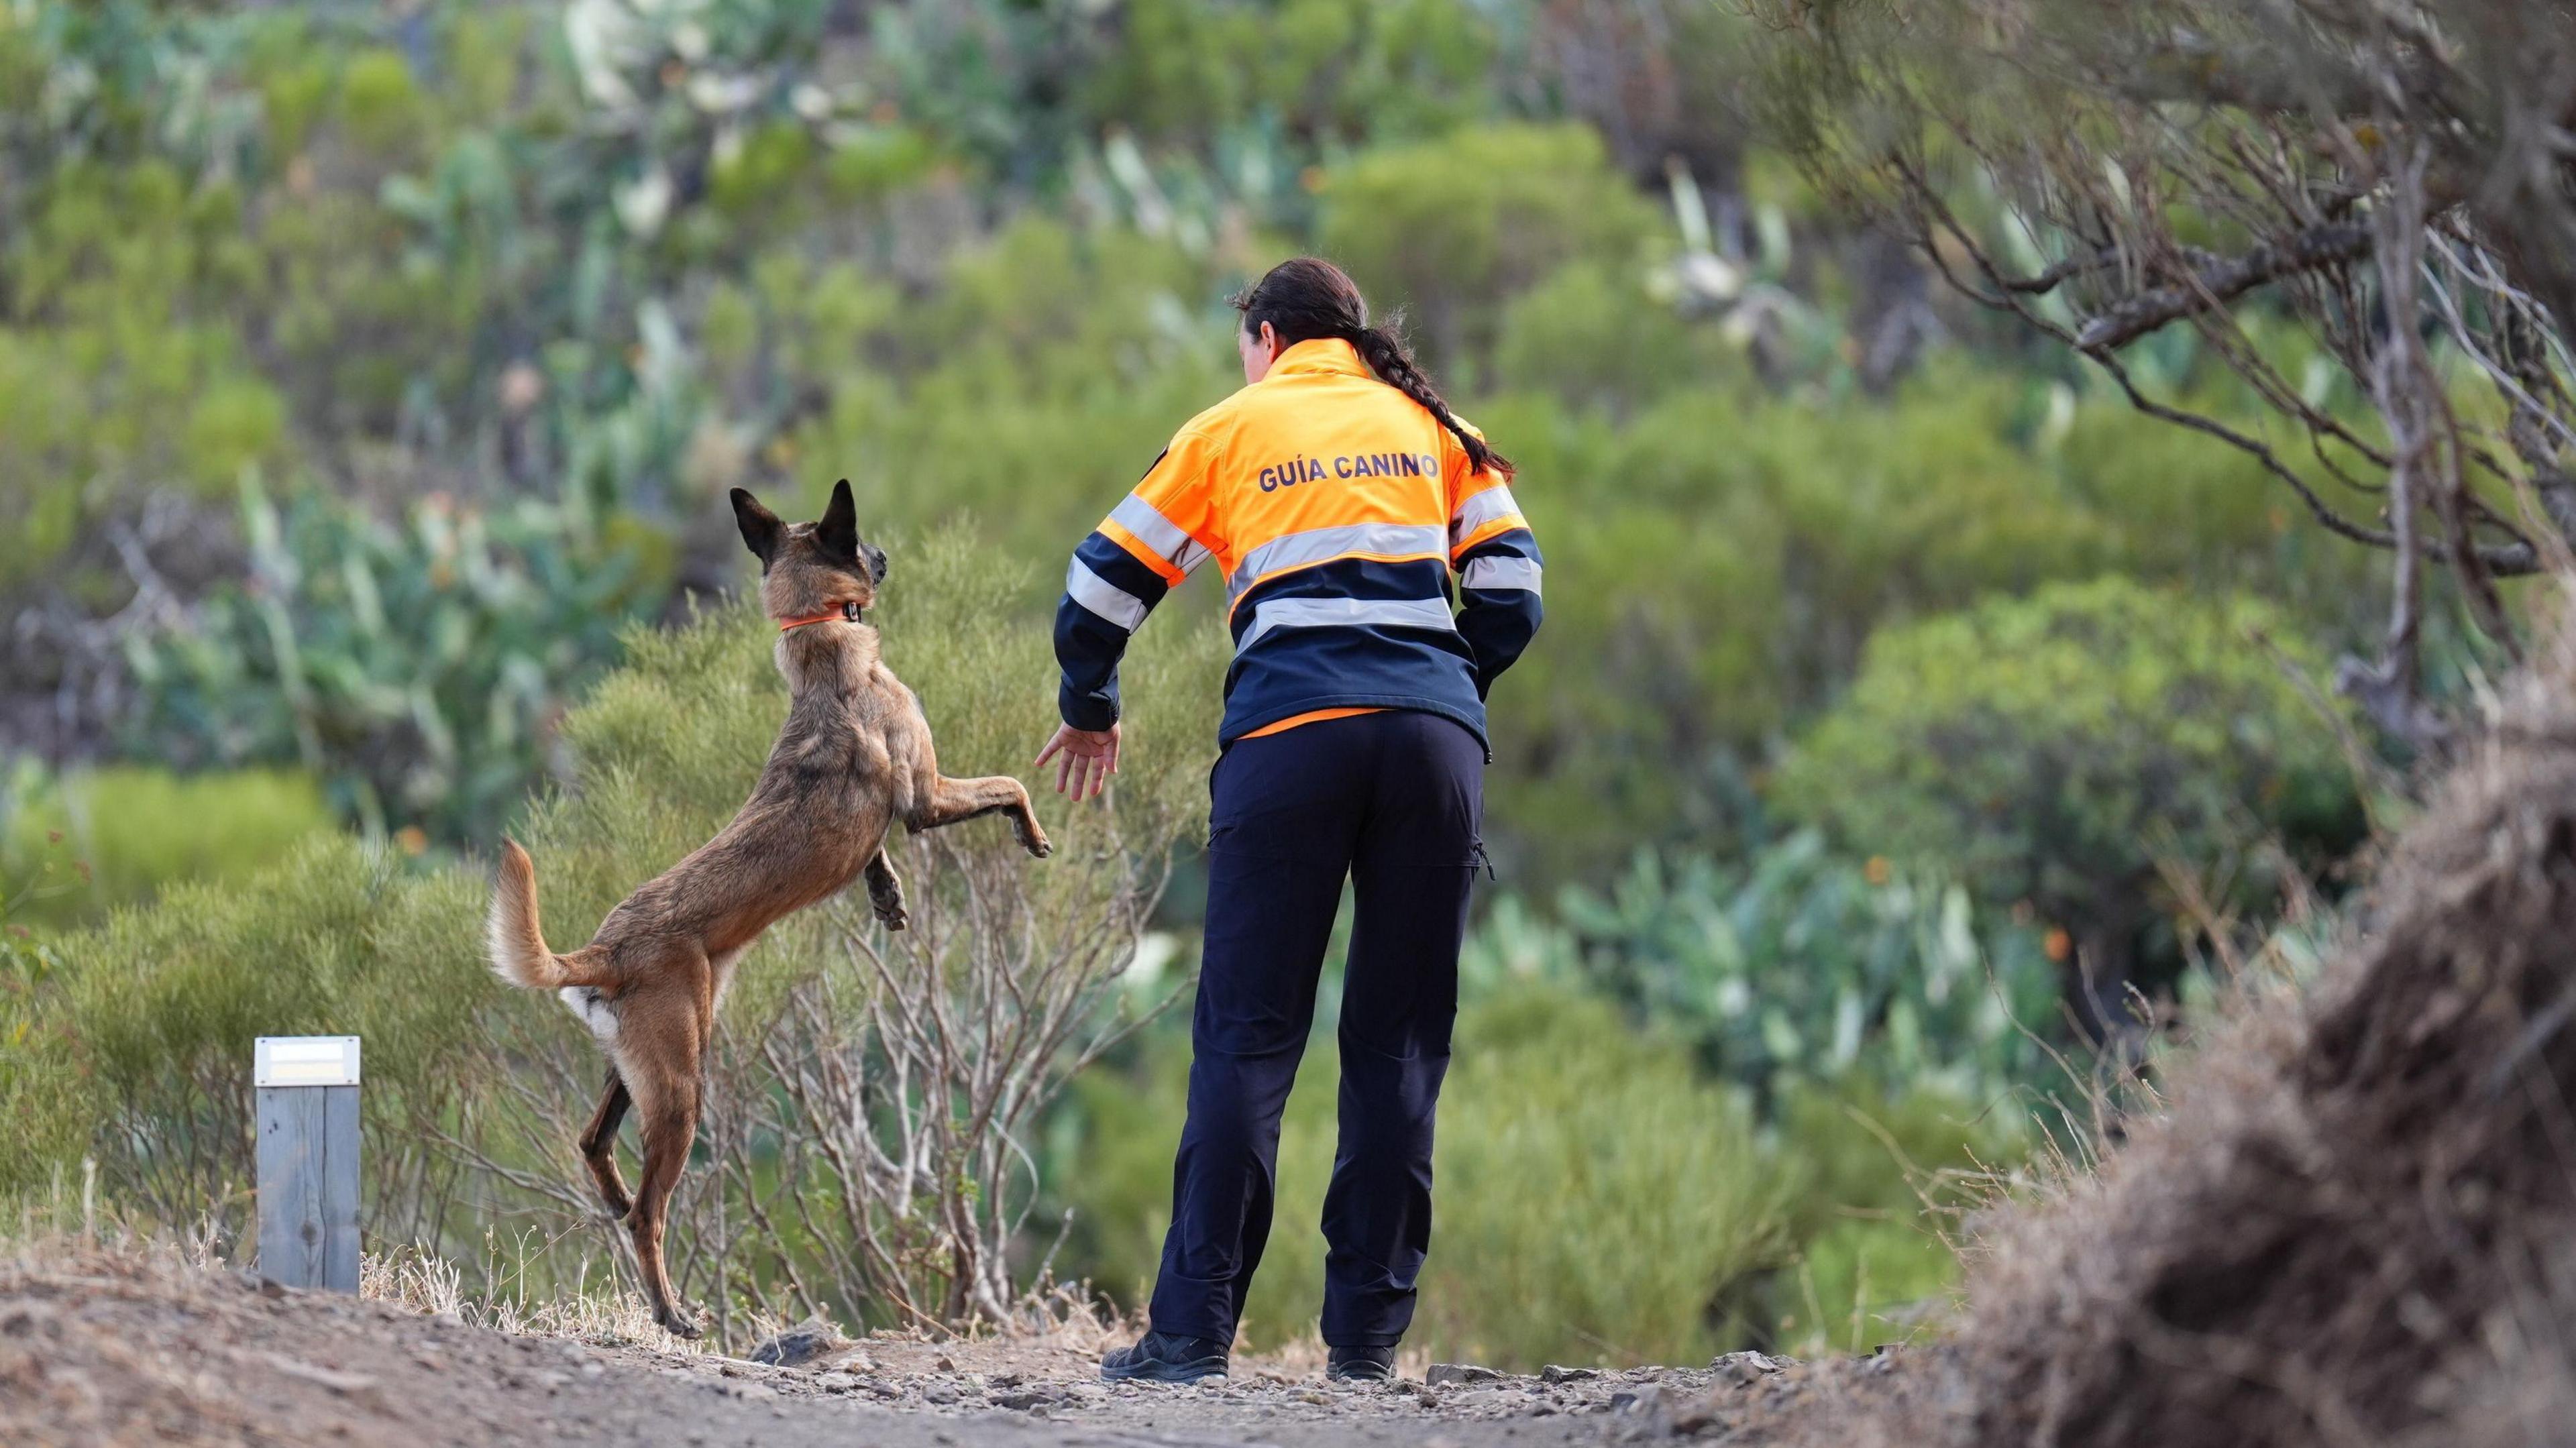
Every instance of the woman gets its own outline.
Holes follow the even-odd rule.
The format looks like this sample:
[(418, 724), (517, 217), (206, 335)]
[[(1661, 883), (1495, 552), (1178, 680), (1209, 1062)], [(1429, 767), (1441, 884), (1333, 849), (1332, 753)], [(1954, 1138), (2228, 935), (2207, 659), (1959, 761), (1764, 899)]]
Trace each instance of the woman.
[(1512, 465), (1452, 414), (1391, 329), (1372, 325), (1354, 282), (1328, 262), (1285, 261), (1236, 299), (1246, 387), (1185, 425), (1132, 494), (1076, 549), (1056, 623), (1062, 724), (1036, 761), (1059, 760), (1058, 791), (1095, 797), (1118, 765), (1117, 665), (1129, 636), (1169, 588), (1212, 559), (1225, 577), (1234, 645), (1212, 794), (1207, 931), (1194, 1017), (1188, 1112), (1176, 1163), (1173, 1213), (1143, 1341), (1104, 1358), (1104, 1377), (1184, 1382), (1224, 1372), (1244, 1298), (1269, 1233), (1279, 1121), (1310, 1027), (1318, 975), (1346, 876), (1356, 893), (1341, 1020), (1340, 1144), (1324, 1209), (1327, 1285), (1321, 1325), (1335, 1379), (1385, 1379), (1409, 1320), (1429, 1237), (1433, 1114), (1448, 1055), (1470, 881), (1479, 860), (1485, 695), (1540, 624), (1540, 552), (1506, 485)]

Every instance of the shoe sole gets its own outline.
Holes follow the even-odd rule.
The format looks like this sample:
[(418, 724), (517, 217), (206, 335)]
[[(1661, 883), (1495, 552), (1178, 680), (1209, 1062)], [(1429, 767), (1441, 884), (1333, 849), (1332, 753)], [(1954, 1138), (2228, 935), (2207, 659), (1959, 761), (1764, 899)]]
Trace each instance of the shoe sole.
[(1356, 1383), (1382, 1383), (1392, 1381), (1395, 1375), (1390, 1371), (1378, 1372), (1328, 1372), (1327, 1377), (1329, 1381)]
[(1104, 1381), (1138, 1381), (1185, 1385), (1211, 1377), (1228, 1376), (1228, 1361), (1223, 1358), (1209, 1358), (1182, 1363), (1154, 1362), (1133, 1367), (1115, 1368), (1103, 1366), (1101, 1376)]

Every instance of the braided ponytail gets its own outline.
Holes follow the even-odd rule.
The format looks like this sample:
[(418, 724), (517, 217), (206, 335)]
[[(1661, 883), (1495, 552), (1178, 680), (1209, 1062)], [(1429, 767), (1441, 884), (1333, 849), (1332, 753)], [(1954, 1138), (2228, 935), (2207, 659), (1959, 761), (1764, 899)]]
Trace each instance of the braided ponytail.
[(1300, 257), (1279, 264), (1230, 302), (1243, 316), (1244, 330), (1254, 332), (1266, 321), (1284, 345), (1323, 337), (1349, 341), (1380, 380), (1396, 388), (1426, 410), (1457, 438), (1475, 471), (1509, 477), (1514, 465), (1458, 420), (1405, 345), (1394, 317), (1379, 325), (1369, 324), (1366, 305), (1354, 282), (1337, 267), (1318, 258)]
[(1439, 420), (1457, 439), (1470, 458), (1473, 471), (1509, 477), (1515, 470), (1512, 463), (1457, 419), (1425, 373), (1416, 364), (1396, 327), (1395, 318), (1387, 323), (1359, 328), (1351, 339), (1366, 362), (1382, 381), (1397, 388)]

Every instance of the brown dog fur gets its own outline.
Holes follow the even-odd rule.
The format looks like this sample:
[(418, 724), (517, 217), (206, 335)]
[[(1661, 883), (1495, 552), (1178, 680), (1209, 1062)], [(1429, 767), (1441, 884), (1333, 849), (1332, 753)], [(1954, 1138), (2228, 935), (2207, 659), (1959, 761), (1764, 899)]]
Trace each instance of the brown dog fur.
[[(917, 832), (996, 812), (1008, 813), (1020, 844), (1038, 858), (1051, 852), (1022, 783), (1010, 777), (955, 779), (938, 775), (930, 731), (916, 698), (881, 662), (877, 629), (859, 620), (885, 574), (885, 556), (859, 539), (846, 480), (817, 523), (785, 526), (745, 490), (731, 497), (746, 544), (762, 559), (761, 601), (773, 620), (833, 618), (782, 630), (774, 653), (793, 695), (789, 713), (750, 799), (717, 836), (613, 908), (587, 946), (565, 954), (549, 952), (541, 935), (532, 862), (516, 841), (504, 840), (489, 922), (489, 951), (495, 973), (513, 986), (557, 990), (600, 1040), (611, 1061), (605, 1094), (578, 1144), (610, 1213), (629, 1222), (644, 1288), (662, 1326), (684, 1338), (698, 1335), (673, 1298), (662, 1251), (668, 1204), (698, 1126), (703, 1065), (718, 1004), (741, 955), (778, 919), (834, 894), (865, 872), (874, 913), (890, 929), (905, 928), (900, 883), (883, 848), (893, 821)], [(614, 1157), (615, 1136), (631, 1101), (639, 1116), (644, 1151), (640, 1190), (630, 1199)]]

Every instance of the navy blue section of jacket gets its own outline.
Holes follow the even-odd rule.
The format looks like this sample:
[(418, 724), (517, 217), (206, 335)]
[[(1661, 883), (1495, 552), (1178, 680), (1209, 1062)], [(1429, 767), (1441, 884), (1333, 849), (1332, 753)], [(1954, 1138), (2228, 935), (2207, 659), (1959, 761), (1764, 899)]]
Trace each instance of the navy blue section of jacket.
[(1248, 592), (1235, 606), (1230, 628), (1239, 650), (1227, 672), (1221, 742), (1229, 742), (1303, 712), (1349, 707), (1414, 709), (1457, 721), (1486, 743), (1486, 723), (1478, 664), (1464, 636), (1454, 628), (1408, 628), (1375, 624), (1274, 628), (1246, 648), (1243, 641), (1257, 624), (1262, 604), (1283, 599), (1368, 600), (1449, 599), (1448, 571), (1437, 559), (1396, 562), (1342, 558), (1270, 579)]
[[(1070, 595), (1060, 601), (1054, 625), (1054, 647), (1062, 670), (1059, 692), (1060, 717), (1075, 728), (1104, 732), (1119, 719), (1118, 668), (1131, 633), (1077, 603)], [(1096, 530), (1076, 548), (1075, 559), (1105, 581), (1137, 599), (1149, 610), (1169, 592), (1166, 580)]]

